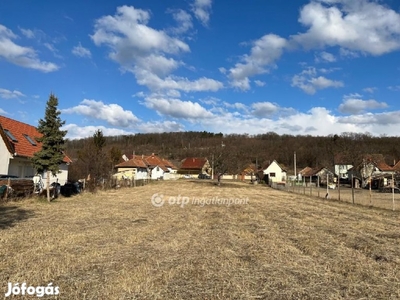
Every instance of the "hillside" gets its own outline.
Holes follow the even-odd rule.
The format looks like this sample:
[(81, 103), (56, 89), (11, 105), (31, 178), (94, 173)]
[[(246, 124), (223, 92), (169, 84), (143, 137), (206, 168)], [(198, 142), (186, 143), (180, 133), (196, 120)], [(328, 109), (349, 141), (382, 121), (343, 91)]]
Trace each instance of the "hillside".
[[(271, 132), (254, 136), (234, 134), (225, 135), (221, 133), (203, 132), (183, 132), (140, 134), (124, 136), (105, 137), (105, 145), (104, 149), (107, 153), (114, 152), (114, 156), (121, 158), (119, 154), (130, 154), (135, 153), (136, 155), (156, 153), (165, 158), (175, 161), (179, 161), (190, 156), (214, 158), (215, 162), (231, 173), (237, 173), (250, 164), (255, 163), (262, 166), (275, 159), (292, 171), (294, 163), (294, 151), (296, 155), (298, 168), (308, 166), (312, 167), (333, 166), (334, 157), (340, 154), (341, 159), (354, 164), (360, 161), (361, 154), (383, 154), (387, 163), (391, 165), (400, 158), (400, 137), (389, 137), (385, 136), (377, 137), (366, 134), (343, 133), (339, 135), (329, 136), (307, 136), (281, 135)], [(68, 155), (77, 161), (79, 157), (91, 139), (81, 139), (79, 140), (68, 140), (66, 144)]]

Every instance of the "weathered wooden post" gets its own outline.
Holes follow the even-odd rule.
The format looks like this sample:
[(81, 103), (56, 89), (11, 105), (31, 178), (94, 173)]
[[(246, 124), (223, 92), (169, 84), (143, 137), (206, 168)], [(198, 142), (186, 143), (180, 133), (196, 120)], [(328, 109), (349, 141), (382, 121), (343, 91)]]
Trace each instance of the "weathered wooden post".
[(353, 173), (351, 176), (351, 181), (352, 195), (352, 202), (354, 205), (354, 186)]
[(7, 185), (4, 198), (6, 201), (8, 197), (9, 188), (11, 188), (11, 180), (12, 179), (8, 178), (7, 183)]

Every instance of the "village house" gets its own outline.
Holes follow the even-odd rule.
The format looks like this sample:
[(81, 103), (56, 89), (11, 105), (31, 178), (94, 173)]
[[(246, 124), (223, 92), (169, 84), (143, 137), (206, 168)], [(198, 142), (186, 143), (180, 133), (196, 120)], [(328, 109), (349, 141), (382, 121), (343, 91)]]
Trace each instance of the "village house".
[(362, 161), (358, 166), (351, 168), (348, 172), (349, 178), (353, 178), (355, 181), (355, 185), (357, 188), (360, 183), (361, 187), (365, 187), (369, 184), (369, 180), (374, 181), (370, 184), (377, 188), (379, 187), (388, 185), (388, 181), (387, 178), (390, 178), (393, 173), (395, 173), (395, 167), (391, 167), (386, 163), (383, 155), (379, 154), (375, 154), (371, 155), (365, 155), (362, 160)]
[(115, 167), (117, 171), (117, 173), (113, 176), (120, 180), (121, 179), (131, 179), (140, 180), (147, 179), (149, 175), (147, 166), (143, 159), (140, 157), (132, 157), (132, 159), (128, 160), (116, 165)]
[(125, 155), (126, 161), (123, 162), (115, 166), (118, 173), (113, 175), (119, 179), (124, 178), (128, 179), (134, 178), (138, 180), (141, 179), (162, 179), (166, 180), (170, 179), (174, 179), (177, 172), (177, 168), (171, 162), (156, 155), (153, 153), (149, 156), (138, 156), (132, 155), (130, 160)]
[(349, 179), (348, 172), (353, 166), (349, 158), (348, 158), (344, 155), (342, 155), (338, 154), (334, 156), (334, 171), (335, 173), (340, 179), (345, 180)]
[[(0, 115), (0, 174), (7, 175), (16, 176), (20, 178), (31, 178), (36, 175), (36, 170), (34, 169), (30, 160), (36, 152), (41, 151), (41, 144), (34, 139), (42, 136), (35, 127)], [(64, 185), (68, 179), (68, 166), (72, 161), (68, 156), (64, 156), (63, 163), (59, 166), (60, 172), (55, 176), (51, 175), (50, 182), (52, 183), (58, 181), (59, 184)], [(44, 187), (47, 183), (47, 172), (44, 172), (44, 174), (40, 174), (43, 180)]]
[(198, 175), (199, 174), (206, 174), (211, 175), (212, 173), (212, 169), (210, 164), (207, 158), (189, 157), (182, 160), (181, 166), (178, 171), (178, 174), (192, 175), (194, 174)]
[(277, 183), (286, 181), (287, 173), (286, 169), (285, 169), (280, 165), (278, 163), (275, 159), (273, 162), (264, 167), (263, 166), (263, 170), (264, 178), (262, 178), (266, 183), (271, 182)]
[(303, 183), (307, 186), (317, 186), (321, 185), (321, 184), (326, 186), (327, 184), (331, 186), (333, 189), (336, 185), (337, 177), (332, 171), (325, 167), (316, 168), (306, 167), (300, 171), (298, 175), (298, 180)]

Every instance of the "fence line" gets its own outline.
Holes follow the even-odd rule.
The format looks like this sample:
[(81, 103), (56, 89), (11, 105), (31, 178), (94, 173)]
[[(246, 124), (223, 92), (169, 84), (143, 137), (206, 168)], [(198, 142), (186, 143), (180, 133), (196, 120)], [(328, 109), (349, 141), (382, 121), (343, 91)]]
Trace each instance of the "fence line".
[(324, 199), (329, 199), (356, 204), (394, 210), (398, 209), (397, 206), (400, 200), (400, 194), (398, 189), (388, 187), (382, 192), (376, 190), (356, 188), (350, 185), (342, 185), (338, 188), (332, 189), (325, 186), (321, 186), (317, 183), (299, 182), (290, 182), (282, 183), (270, 182), (269, 186), (275, 189), (291, 193), (303, 195), (311, 197), (316, 197)]

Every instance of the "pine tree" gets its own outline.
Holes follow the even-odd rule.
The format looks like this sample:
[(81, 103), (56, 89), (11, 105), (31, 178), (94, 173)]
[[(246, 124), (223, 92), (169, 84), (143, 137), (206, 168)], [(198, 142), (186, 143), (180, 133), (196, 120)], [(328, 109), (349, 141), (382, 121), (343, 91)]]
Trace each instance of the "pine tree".
[(47, 198), (50, 202), (50, 174), (56, 176), (59, 171), (59, 165), (63, 162), (64, 154), (64, 138), (67, 132), (60, 129), (65, 123), (60, 117), (61, 112), (57, 109), (58, 103), (58, 99), (54, 94), (50, 94), (49, 100), (47, 102), (44, 119), (40, 119), (37, 129), (43, 136), (35, 139), (42, 144), (41, 150), (35, 153), (32, 159), (33, 166), (39, 174), (40, 173), (47, 172)]

